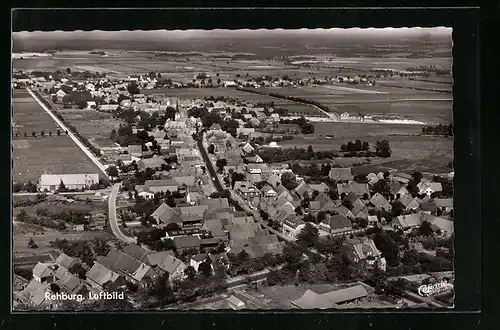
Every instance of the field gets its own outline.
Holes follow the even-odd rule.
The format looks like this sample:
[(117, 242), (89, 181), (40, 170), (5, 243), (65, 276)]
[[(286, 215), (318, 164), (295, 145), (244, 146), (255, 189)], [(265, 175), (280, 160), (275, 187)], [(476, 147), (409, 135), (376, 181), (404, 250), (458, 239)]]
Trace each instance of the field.
[[(369, 165), (359, 167), (364, 168), (376, 166), (377, 168), (384, 167), (401, 170), (418, 169), (436, 173), (442, 173), (451, 171), (448, 165), (453, 159), (453, 140), (449, 138), (428, 136), (420, 136), (420, 126), (413, 125), (380, 124), (342, 123), (315, 123), (315, 136), (285, 141), (278, 144), (284, 148), (306, 148), (310, 145), (315, 150), (332, 150), (340, 152), (340, 146), (345, 143), (357, 139), (368, 142), (373, 150), (376, 141), (383, 139), (389, 141), (392, 151), (392, 155), (389, 159), (372, 158)], [(349, 163), (356, 163), (363, 162), (365, 158), (355, 158), (351, 160), (345, 159)], [(328, 134), (334, 134), (333, 139), (327, 139), (323, 137)], [(338, 164), (346, 166), (349, 164)]]
[[(331, 85), (327, 86), (295, 87), (260, 88), (255, 90), (310, 99), (319, 102), (339, 114), (345, 112), (352, 114), (365, 113), (375, 116), (396, 116), (419, 121), (429, 124), (435, 124), (442, 123), (447, 124), (452, 122), (452, 97), (448, 94), (388, 87), (357, 85), (352, 86), (346, 85)], [(425, 83), (410, 81), (412, 83), (420, 85)], [(434, 84), (438, 85), (449, 86), (444, 84)]]
[(93, 109), (62, 109), (58, 111), (62, 116), (76, 128), (79, 133), (88, 138), (90, 142), (101, 148), (104, 147), (113, 147), (115, 146), (114, 142), (110, 139), (110, 134), (113, 129), (117, 129), (122, 122), (118, 119), (114, 119), (111, 114), (101, 113)]
[[(26, 92), (16, 90), (14, 94), (13, 103), (13, 121), (18, 126), (20, 137), (13, 139), (13, 182), (37, 181), (43, 172), (52, 173), (63, 173), (67, 174), (86, 173), (100, 173), (100, 170), (95, 165), (76, 145), (71, 139), (63, 134), (60, 136), (55, 135), (57, 125), (47, 113), (38, 105), (34, 99), (30, 102), (26, 101)], [(36, 130), (38, 136), (34, 137), (31, 134), (32, 130)], [(46, 135), (42, 137), (39, 132), (45, 130)], [(50, 129), (54, 135), (48, 136)], [(24, 137), (24, 132), (27, 132), (27, 137)], [(19, 103), (18, 100), (24, 100)]]

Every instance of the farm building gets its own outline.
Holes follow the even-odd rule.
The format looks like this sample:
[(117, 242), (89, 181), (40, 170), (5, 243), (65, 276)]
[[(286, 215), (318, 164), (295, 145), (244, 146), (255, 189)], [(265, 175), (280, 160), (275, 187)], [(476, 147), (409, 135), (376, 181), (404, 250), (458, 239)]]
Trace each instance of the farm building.
[(49, 191), (53, 191), (57, 190), (62, 182), (67, 189), (82, 189), (89, 188), (91, 185), (99, 183), (99, 174), (45, 174), (41, 175), (39, 183), (39, 189), (42, 191), (46, 190)]

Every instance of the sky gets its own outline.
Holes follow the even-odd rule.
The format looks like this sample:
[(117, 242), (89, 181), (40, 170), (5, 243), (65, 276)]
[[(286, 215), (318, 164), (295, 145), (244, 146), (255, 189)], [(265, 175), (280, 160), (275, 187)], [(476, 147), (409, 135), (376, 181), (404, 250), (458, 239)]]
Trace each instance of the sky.
[(406, 36), (417, 35), (427, 33), (434, 35), (451, 35), (453, 29), (444, 27), (428, 28), (422, 28), (416, 27), (414, 28), (372, 28), (364, 29), (358, 28), (342, 29), (338, 28), (326, 29), (304, 29), (290, 30), (278, 29), (270, 30), (264, 29), (250, 30), (246, 29), (236, 30), (223, 30), (219, 29), (211, 30), (158, 30), (144, 31), (140, 30), (130, 31), (104, 31), (100, 30), (88, 31), (35, 31), (31, 32), (25, 31), (13, 33), (14, 37), (68, 37), (72, 35), (82, 36), (87, 35), (94, 37), (100, 37), (104, 38), (115, 37), (142, 36), (147, 35), (153, 37), (160, 37), (167, 36), (171, 38), (176, 38), (211, 37), (237, 36), (267, 34), (271, 35), (288, 34), (305, 35), (313, 33), (317, 35), (345, 35), (349, 34), (372, 36), (384, 36), (382, 35), (393, 36), (397, 35)]

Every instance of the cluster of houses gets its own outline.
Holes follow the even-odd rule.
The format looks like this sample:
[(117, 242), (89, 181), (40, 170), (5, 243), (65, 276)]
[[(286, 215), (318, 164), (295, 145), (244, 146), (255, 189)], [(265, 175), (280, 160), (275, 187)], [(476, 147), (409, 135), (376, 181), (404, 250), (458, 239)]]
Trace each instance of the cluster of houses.
[(16, 276), (17, 284), (14, 291), (15, 302), (42, 309), (58, 309), (64, 301), (60, 300), (55, 301), (48, 298), (49, 294), (64, 292), (68, 295), (82, 295), (83, 299), (88, 300), (89, 293), (98, 294), (106, 289), (106, 285), (112, 284), (121, 286), (129, 282), (145, 288), (150, 287), (158, 276), (168, 273), (170, 281), (181, 280), (186, 277), (185, 271), (188, 266), (192, 266), (197, 272), (201, 263), (205, 262), (212, 267), (219, 263), (227, 269), (230, 265), (226, 253), (213, 254), (207, 253), (199, 253), (192, 256), (187, 263), (176, 258), (173, 251), (162, 251), (158, 252), (146, 250), (138, 245), (126, 245), (121, 250), (113, 248), (104, 256), (98, 256), (92, 267), (86, 270), (85, 276), (78, 275), (72, 267), (78, 263), (84, 267), (78, 260), (63, 253), (53, 261), (38, 262), (32, 271), (32, 278), (28, 281), (20, 276)]
[(227, 198), (205, 198), (198, 194), (188, 193), (185, 200), (189, 203), (182, 204), (178, 203), (175, 208), (163, 203), (150, 215), (156, 220), (158, 227), (165, 228), (166, 232), (164, 239), (172, 239), (177, 251), (183, 251), (188, 249), (215, 248), (223, 244), (227, 247), (226, 251), (236, 254), (244, 250), (252, 257), (260, 257), (267, 253), (280, 254), (283, 247), (283, 242), (279, 242), (277, 235), (271, 235), (260, 227), (253, 216), (249, 216), (244, 212), (239, 212), (230, 206)]

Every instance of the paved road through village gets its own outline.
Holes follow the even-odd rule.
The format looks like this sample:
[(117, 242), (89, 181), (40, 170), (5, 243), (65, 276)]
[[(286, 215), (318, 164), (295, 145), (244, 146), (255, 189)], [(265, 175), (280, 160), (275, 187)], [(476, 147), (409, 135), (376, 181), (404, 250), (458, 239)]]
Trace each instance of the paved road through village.
[(130, 237), (123, 234), (120, 229), (118, 223), (116, 208), (116, 200), (119, 190), (120, 186), (119, 182), (113, 186), (108, 199), (108, 215), (110, 227), (114, 235), (119, 239), (127, 243), (133, 244), (136, 243), (135, 238)]

